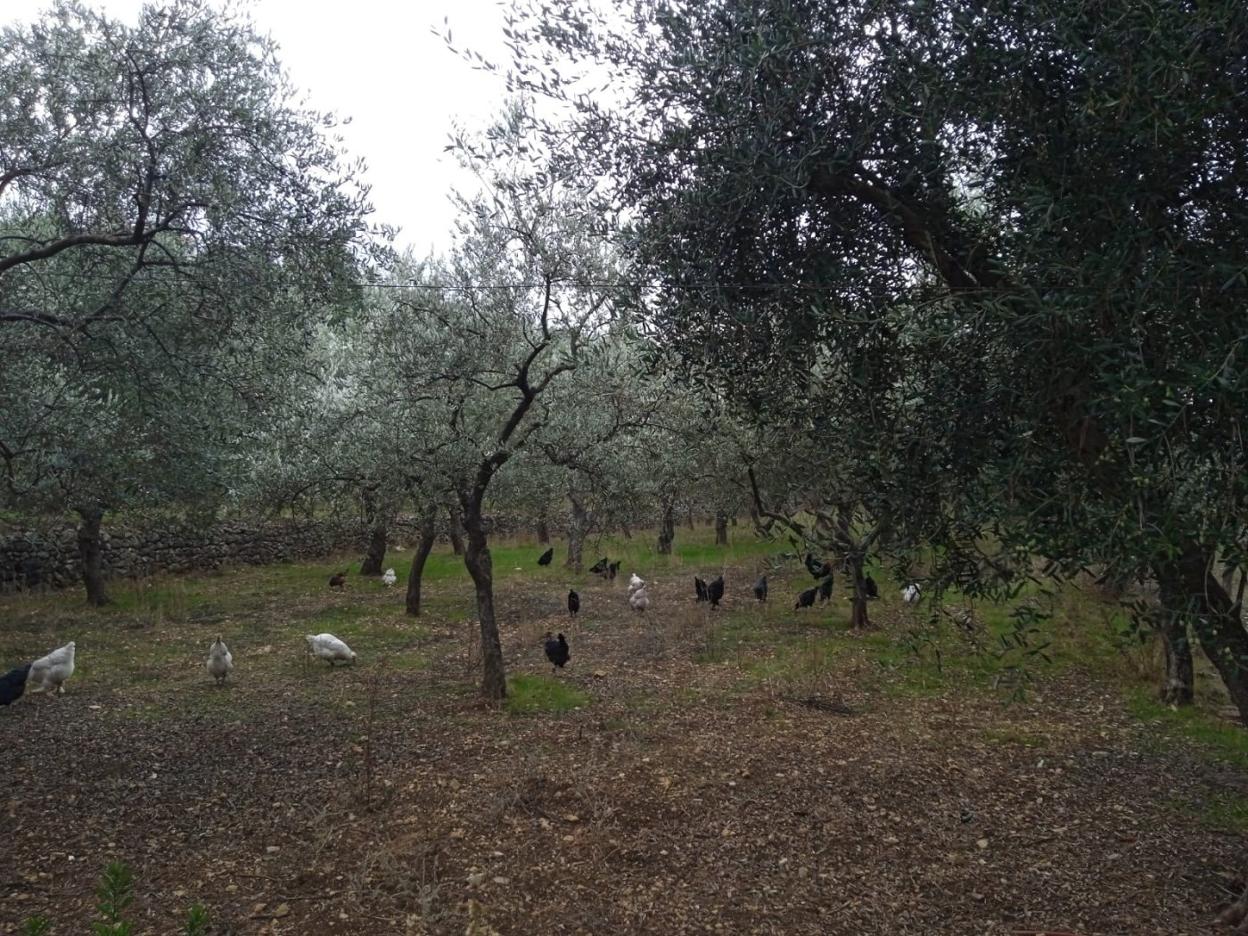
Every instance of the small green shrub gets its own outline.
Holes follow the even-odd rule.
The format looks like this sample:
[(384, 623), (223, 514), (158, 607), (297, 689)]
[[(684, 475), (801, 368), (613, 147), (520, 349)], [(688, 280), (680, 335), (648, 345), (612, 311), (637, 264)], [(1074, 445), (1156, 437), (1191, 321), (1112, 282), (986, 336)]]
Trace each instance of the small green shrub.
[[(134, 936), (133, 925), (124, 919), (124, 913), (134, 900), (133, 874), (127, 865), (121, 862), (114, 862), (109, 864), (102, 875), (96, 891), (98, 901), (97, 908), (102, 919), (92, 924), (92, 936)], [(202, 905), (195, 904), (189, 909), (183, 931), (186, 936), (206, 936), (210, 918)], [(22, 936), (46, 936), (51, 927), (51, 921), (42, 915), (26, 919), (21, 928)]]

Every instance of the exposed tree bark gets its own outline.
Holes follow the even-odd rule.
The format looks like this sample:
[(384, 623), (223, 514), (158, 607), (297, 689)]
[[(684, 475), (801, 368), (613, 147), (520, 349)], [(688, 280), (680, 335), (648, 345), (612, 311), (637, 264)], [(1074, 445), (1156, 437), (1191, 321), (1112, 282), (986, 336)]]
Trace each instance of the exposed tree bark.
[(448, 510), (449, 522), (447, 533), (454, 555), (459, 556), (464, 555), (464, 546), (460, 531), (463, 527), (462, 519), (459, 510), (452, 505)]
[(657, 552), (662, 555), (671, 555), (675, 532), (674, 505), (669, 502), (664, 502), (657, 542)]
[(483, 668), (482, 693), (490, 700), (503, 700), (506, 695), (505, 671), (499, 632), (496, 620), (492, 587), (492, 561), (487, 542), (481, 508), (484, 491), (480, 490), (480, 497), (475, 494), (462, 496), (464, 530), (467, 536), (467, 548), (465, 552), (465, 564), (474, 582), (479, 618)]
[(715, 541), (716, 545), (728, 545), (728, 519), (726, 515), (718, 512), (715, 516)]
[(582, 502), (575, 496), (569, 496), (571, 507), (567, 538), (568, 542), (567, 557), (565, 561), (565, 567), (579, 573), (582, 569), (584, 541), (588, 526), (588, 514)]
[(387, 523), (383, 520), (378, 520), (372, 527), (365, 557), (361, 565), (360, 575), (367, 576), (381, 576), (387, 549), (388, 535)]
[(437, 538), (436, 515), (430, 511), (422, 520), (420, 528), (420, 537), (413, 558), (406, 591), (406, 614), (413, 616), (419, 616), (421, 612), (421, 593), (423, 570), (428, 557)]
[(871, 627), (868, 612), (868, 602), (866, 589), (863, 557), (858, 554), (850, 554), (845, 561), (853, 583), (853, 590), (850, 626), (854, 629), (866, 629)]
[(1183, 706), (1192, 704), (1194, 700), (1194, 674), (1193, 659), (1187, 624), (1183, 619), (1172, 616), (1159, 624), (1157, 629), (1162, 642), (1165, 657), (1164, 682), (1161, 691), (1161, 700), (1167, 704)]
[(696, 530), (696, 525), (693, 507), (689, 507), (687, 514), (687, 526), (690, 531)]
[(77, 535), (77, 541), (82, 572), (88, 603), (94, 606), (108, 605), (111, 601), (104, 588), (102, 574), (102, 554), (101, 527), (104, 511), (99, 504), (89, 504), (75, 508), (81, 520)]
[(1154, 563), (1154, 571), (1158, 580), (1163, 608), (1171, 618), (1185, 627), (1190, 624), (1207, 656), (1217, 669), (1244, 724), (1248, 726), (1248, 634), (1242, 622), (1239, 603), (1234, 602), (1213, 573), (1212, 555), (1197, 544), (1188, 542), (1175, 556), (1164, 558)]
[(536, 528), (536, 533), (539, 544), (550, 544), (550, 534), (548, 524), (544, 517), (538, 520)]
[(842, 505), (837, 512), (835, 524), (836, 535), (843, 548), (847, 547), (845, 557), (845, 565), (852, 577), (854, 589), (851, 614), (851, 629), (866, 629), (871, 626), (868, 615), (867, 596), (864, 568), (866, 552), (854, 539), (852, 527), (853, 510)]
[(627, 540), (632, 540), (632, 535), (629, 524), (626, 522), (622, 522), (619, 527), (621, 535)]

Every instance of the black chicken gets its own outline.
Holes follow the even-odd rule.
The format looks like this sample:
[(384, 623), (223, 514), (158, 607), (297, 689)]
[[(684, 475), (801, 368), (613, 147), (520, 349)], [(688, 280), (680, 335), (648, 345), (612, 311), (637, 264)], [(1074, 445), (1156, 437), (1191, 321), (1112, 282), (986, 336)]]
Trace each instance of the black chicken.
[(818, 587), (813, 587), (800, 593), (794, 609), (807, 608), (813, 606), (818, 592)]
[(817, 561), (812, 553), (807, 553), (804, 559), (805, 566), (812, 576), (818, 579), (831, 575), (833, 571), (831, 563), (827, 561)]
[(622, 564), (622, 560), (617, 560), (617, 561), (608, 565), (606, 577), (609, 581), (613, 581), (616, 577), (621, 564)]
[(604, 573), (607, 568), (609, 561), (608, 557), (603, 557), (591, 567), (590, 566), (589, 573), (600, 574)]
[(756, 598), (760, 601), (766, 601), (768, 592), (768, 585), (766, 576), (762, 575), (756, 582), (753, 587), (753, 591)]
[(553, 639), (550, 632), (546, 632), (544, 646), (546, 656), (552, 664), (552, 672), (565, 666), (570, 661), (570, 649), (565, 637), (561, 632)]
[(706, 582), (696, 576), (694, 580), (696, 596), (696, 601), (700, 602), (709, 600), (708, 587)]
[(722, 575), (708, 585), (707, 596), (712, 608), (717, 607), (724, 594), (725, 585)]
[(580, 605), (580, 601), (578, 593), (574, 590), (570, 590), (568, 594), (567, 603), (569, 612), (574, 618), (579, 611)]
[(329, 578), (329, 588), (345, 589), (346, 577), (348, 573), (347, 571), (343, 571), (343, 572), (335, 574)]
[(539, 566), (549, 566), (553, 558), (553, 547), (551, 547), (540, 556), (537, 561)]
[(868, 574), (864, 579), (863, 588), (866, 597), (872, 599), (878, 599), (879, 593), (877, 582)]
[(27, 664), (21, 667), (14, 668), (0, 678), (0, 705), (6, 706), (18, 700), (24, 693), (25, 687), (31, 664)]
[(828, 575), (819, 586), (819, 598), (821, 602), (829, 600), (832, 594), (834, 580), (832, 575)]

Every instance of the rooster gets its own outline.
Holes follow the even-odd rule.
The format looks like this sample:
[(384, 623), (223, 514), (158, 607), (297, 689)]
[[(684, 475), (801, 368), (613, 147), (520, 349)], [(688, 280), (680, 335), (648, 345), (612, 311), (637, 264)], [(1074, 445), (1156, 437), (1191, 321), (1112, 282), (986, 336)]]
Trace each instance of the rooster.
[(722, 574), (718, 578), (710, 583), (707, 589), (707, 597), (710, 602), (712, 608), (717, 608), (724, 594), (725, 586), (724, 580)]
[(552, 664), (552, 674), (564, 667), (570, 660), (570, 649), (565, 636), (560, 632), (555, 639), (548, 630), (544, 638), (544, 648), (546, 656)]
[(382, 578), (383, 584), (387, 587), (391, 587), (395, 585), (397, 580), (397, 576), (394, 568), (388, 568), (385, 572)]
[(812, 553), (808, 552), (804, 558), (804, 564), (807, 569), (814, 578), (819, 579), (831, 575), (833, 571), (831, 563), (826, 561), (821, 562), (816, 560)]

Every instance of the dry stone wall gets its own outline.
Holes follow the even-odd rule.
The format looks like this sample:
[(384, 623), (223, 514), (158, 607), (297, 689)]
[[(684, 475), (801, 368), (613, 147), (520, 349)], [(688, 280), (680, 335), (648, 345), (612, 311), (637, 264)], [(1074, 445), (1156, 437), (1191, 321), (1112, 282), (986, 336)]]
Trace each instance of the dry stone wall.
[[(227, 521), (200, 526), (185, 522), (166, 522), (139, 528), (105, 523), (103, 533), (103, 571), (106, 578), (135, 578), (160, 573), (181, 573), (235, 564), (259, 565), (354, 552), (364, 553), (369, 533), (365, 525), (358, 519), (325, 518), (321, 519), (287, 519), (261, 522)], [(70, 524), (46, 525), (32, 523), (0, 530), (0, 592), (32, 588), (61, 588), (79, 585), (81, 580), (76, 527)], [(395, 550), (410, 546), (418, 537), (419, 518), (401, 516), (390, 525), (389, 548)], [(491, 517), (486, 524), (493, 535), (505, 535), (517, 529), (518, 523)]]
[[(138, 577), (154, 574), (209, 569), (228, 564), (264, 564), (317, 557), (364, 548), (365, 529), (358, 520), (320, 519), (312, 520), (281, 520), (258, 523), (228, 521), (201, 527), (186, 523), (166, 523), (156, 527), (137, 529), (105, 526), (103, 534), (103, 571), (107, 578)], [(63, 588), (81, 582), (75, 526), (29, 527), (0, 535), (0, 590), (11, 590), (27, 587)]]

